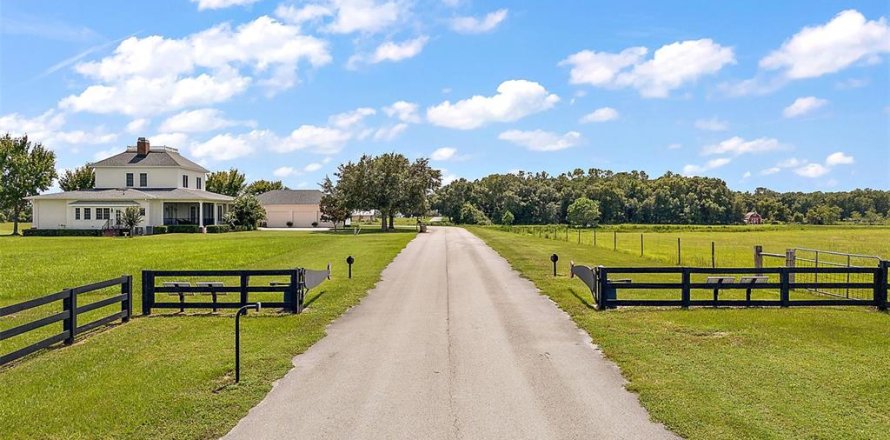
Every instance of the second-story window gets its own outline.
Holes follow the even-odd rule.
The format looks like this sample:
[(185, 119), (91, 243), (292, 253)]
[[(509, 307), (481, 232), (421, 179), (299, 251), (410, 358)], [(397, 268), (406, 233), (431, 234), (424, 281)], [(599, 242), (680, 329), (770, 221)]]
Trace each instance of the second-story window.
[(134, 177), (133, 173), (126, 173), (126, 186), (129, 187), (133, 187), (134, 185)]
[(187, 175), (183, 175), (182, 178), (182, 184), (183, 188), (188, 188), (188, 177)]
[(199, 177), (197, 177), (196, 180), (196, 189), (201, 190), (202, 188), (202, 179)]
[(139, 179), (139, 183), (140, 187), (146, 187), (147, 185), (147, 173), (140, 173)]

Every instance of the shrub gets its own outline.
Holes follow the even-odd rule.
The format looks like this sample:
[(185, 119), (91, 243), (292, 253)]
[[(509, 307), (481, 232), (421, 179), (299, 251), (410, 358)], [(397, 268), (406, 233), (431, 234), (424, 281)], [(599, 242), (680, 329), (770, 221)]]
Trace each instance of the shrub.
[(287, 221), (286, 224), (287, 227), (289, 228), (293, 227), (293, 222), (291, 221)]
[(318, 227), (319, 223), (317, 221), (313, 221), (311, 224), (311, 225), (313, 228)]
[(168, 231), (168, 227), (164, 225), (160, 225), (162, 226), (155, 226), (153, 227), (153, 231), (152, 233), (156, 235), (159, 234), (166, 234)]
[(201, 228), (197, 225), (171, 225), (167, 227), (168, 233), (199, 233)]
[(232, 230), (230, 226), (226, 225), (211, 225), (206, 227), (206, 232), (209, 233), (226, 233), (231, 231)]
[(26, 229), (21, 232), (25, 236), (97, 236), (95, 237), (101, 236), (102, 231), (97, 229)]
[(256, 197), (250, 194), (243, 194), (236, 198), (232, 206), (232, 211), (233, 215), (232, 219), (236, 224), (249, 227), (251, 230), (256, 229), (257, 225), (266, 220), (266, 214), (265, 210), (259, 202)]
[(473, 205), (469, 203), (465, 203), (462, 207), (460, 213), (460, 217), (461, 223), (468, 224), (490, 224), (490, 221), (484, 213)]
[(515, 220), (515, 218), (513, 214), (508, 209), (503, 215), (501, 220), (501, 224), (509, 226), (512, 225)]

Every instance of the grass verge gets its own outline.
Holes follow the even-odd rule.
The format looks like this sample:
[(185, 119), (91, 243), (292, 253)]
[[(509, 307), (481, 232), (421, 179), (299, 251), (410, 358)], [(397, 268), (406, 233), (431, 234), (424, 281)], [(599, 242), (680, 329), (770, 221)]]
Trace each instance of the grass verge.
[[(475, 227), (469, 230), (484, 240), (568, 314), (619, 367), (652, 416), (683, 437), (695, 439), (731, 438), (742, 439), (782, 438), (890, 438), (890, 376), (887, 369), (890, 362), (890, 315), (867, 308), (718, 309), (624, 309), (599, 313), (592, 309), (590, 291), (579, 281), (565, 277), (569, 260), (606, 266), (659, 265), (656, 261), (592, 246)], [(549, 254), (560, 254), (561, 276), (552, 278)]]
[[(334, 261), (334, 278), (308, 294), (309, 308), (299, 315), (252, 314), (242, 320), (242, 381), (233, 385), (233, 314), (183, 316), (168, 314), (141, 317), (78, 341), (75, 345), (43, 352), (0, 370), (0, 431), (2, 438), (213, 438), (225, 433), (270, 391), (273, 382), (290, 370), (292, 358), (323, 337), (326, 325), (360, 300), (379, 278), (380, 272), (415, 235), (408, 232), (358, 235), (286, 232), (251, 232), (216, 235), (175, 235), (122, 239), (33, 237), (29, 238), (0, 238), (0, 270), (5, 275), (0, 289), (5, 304), (52, 292), (46, 286), (76, 285), (83, 280), (98, 280), (131, 272), (135, 277), (141, 268), (281, 268), (303, 266), (317, 269)], [(352, 280), (345, 279), (345, 257), (350, 254), (356, 257)]]

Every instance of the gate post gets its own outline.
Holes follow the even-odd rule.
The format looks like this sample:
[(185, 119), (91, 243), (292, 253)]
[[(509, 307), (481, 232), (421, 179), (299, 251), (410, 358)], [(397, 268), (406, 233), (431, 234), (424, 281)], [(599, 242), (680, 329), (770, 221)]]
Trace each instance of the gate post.
[(602, 311), (606, 310), (607, 304), (606, 294), (607, 274), (607, 269), (601, 265), (595, 269), (596, 281), (596, 294), (597, 310)]
[(123, 323), (129, 322), (132, 312), (132, 275), (124, 275), (122, 278), (121, 289), (121, 293), (125, 295), (125, 297), (121, 303), (121, 310), (123, 314), (122, 319)]
[(781, 268), (780, 277), (780, 297), (781, 307), (788, 307), (790, 304), (790, 288), (791, 278), (794, 274), (789, 271), (794, 270), (786, 267), (786, 268)]
[(689, 308), (691, 300), (691, 287), (690, 289), (691, 278), (690, 269), (683, 267), (681, 274), (682, 280), (681, 303), (681, 307), (685, 309)]
[(879, 268), (875, 275), (875, 285), (874, 298), (877, 308), (882, 311), (888, 310), (888, 270), (890, 270), (890, 261), (880, 261)]
[(67, 297), (63, 298), (63, 310), (68, 311), (69, 315), (68, 318), (63, 321), (63, 331), (68, 331), (68, 336), (64, 341), (64, 345), (71, 345), (75, 341), (77, 326), (77, 296), (74, 289), (63, 289), (67, 292)]
[(147, 316), (151, 314), (151, 310), (154, 304), (155, 294), (154, 296), (155, 277), (153, 271), (143, 270), (142, 273), (142, 314)]
[[(763, 265), (763, 257), (762, 252), (763, 248), (762, 245), (755, 245), (754, 248), (754, 267), (757, 269), (762, 269)], [(762, 273), (758, 272), (757, 275), (762, 275)]]

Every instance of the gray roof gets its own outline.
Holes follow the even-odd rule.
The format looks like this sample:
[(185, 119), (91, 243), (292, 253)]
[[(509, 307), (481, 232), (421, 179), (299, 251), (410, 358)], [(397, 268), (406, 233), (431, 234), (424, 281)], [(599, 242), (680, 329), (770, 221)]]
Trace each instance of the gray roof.
[(322, 192), (318, 190), (271, 190), (256, 197), (262, 205), (316, 205), (320, 203), (322, 196)]
[(139, 167), (179, 167), (198, 172), (209, 173), (209, 170), (186, 158), (179, 154), (178, 151), (164, 147), (156, 147), (151, 149), (147, 155), (139, 155), (131, 148), (124, 152), (97, 162), (90, 165), (93, 167), (126, 167), (130, 166)]
[(235, 200), (231, 197), (207, 191), (180, 188), (172, 189), (129, 189), (98, 189), (78, 191), (71, 191), (27, 197), (31, 200), (61, 200), (84, 201), (121, 201), (144, 200), (172, 200), (195, 201), (209, 201), (230, 202)]

